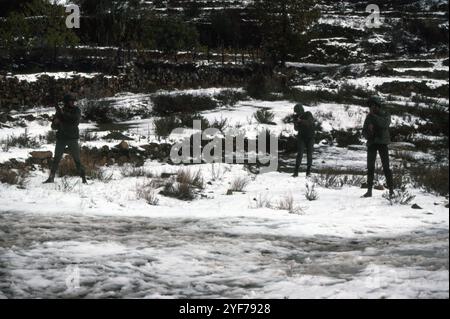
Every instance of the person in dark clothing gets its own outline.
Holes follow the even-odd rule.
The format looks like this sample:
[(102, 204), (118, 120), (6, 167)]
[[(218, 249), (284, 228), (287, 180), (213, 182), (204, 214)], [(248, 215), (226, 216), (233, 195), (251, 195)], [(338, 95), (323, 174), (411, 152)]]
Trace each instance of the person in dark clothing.
[(376, 156), (378, 152), (382, 162), (383, 169), (386, 179), (387, 185), (389, 189), (390, 196), (393, 196), (394, 192), (393, 177), (390, 167), (389, 152), (390, 136), (389, 129), (391, 121), (391, 115), (383, 110), (383, 101), (378, 97), (374, 96), (374, 97), (369, 98), (368, 105), (370, 107), (370, 111), (365, 120), (363, 128), (363, 134), (367, 141), (367, 166), (368, 172), (367, 176), (368, 192), (362, 196), (368, 198), (372, 197), (372, 192), (374, 180)]
[(80, 150), (78, 142), (79, 140), (79, 130), (78, 126), (81, 118), (81, 110), (74, 104), (75, 99), (72, 95), (68, 94), (64, 96), (64, 106), (61, 110), (57, 105), (57, 111), (53, 119), (52, 125), (52, 129), (57, 130), (56, 137), (56, 142), (54, 158), (52, 164), (49, 178), (43, 183), (53, 183), (58, 166), (67, 145), (67, 147), (76, 165), (78, 173), (82, 179), (82, 183), (87, 183), (85, 175), (85, 169), (81, 163), (80, 154)]
[(310, 176), (313, 160), (313, 154), (315, 131), (314, 125), (315, 125), (313, 116), (312, 116), (311, 112), (305, 112), (303, 105), (297, 104), (294, 109), (295, 114), (294, 125), (295, 130), (298, 132), (297, 139), (298, 151), (295, 168), (294, 172), (293, 177), (298, 177), (299, 170), (302, 160), (304, 152), (306, 151), (307, 157), (307, 165), (306, 176)]

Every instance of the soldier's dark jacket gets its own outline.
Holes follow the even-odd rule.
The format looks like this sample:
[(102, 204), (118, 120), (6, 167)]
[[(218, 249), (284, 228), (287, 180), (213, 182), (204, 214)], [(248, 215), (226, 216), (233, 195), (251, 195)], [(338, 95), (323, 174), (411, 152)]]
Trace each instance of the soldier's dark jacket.
[(52, 124), (52, 128), (57, 129), (57, 138), (66, 139), (79, 139), (79, 130), (78, 126), (80, 122), (81, 118), (81, 110), (76, 106), (74, 107), (64, 107), (61, 112), (56, 115), (60, 122), (57, 126), (53, 125)]
[[(375, 144), (386, 144), (384, 145), (390, 144), (391, 140), (390, 138), (389, 127), (391, 123), (391, 115), (386, 112), (381, 112), (377, 115), (373, 114), (369, 114), (366, 118), (363, 128), (363, 135), (367, 140), (367, 145), (369, 146)], [(369, 129), (369, 124), (372, 124), (374, 128), (372, 133)]]
[(315, 126), (314, 119), (312, 113), (308, 111), (300, 115), (296, 115), (302, 120), (301, 124), (296, 121), (295, 120), (294, 126), (295, 130), (299, 132), (298, 137), (304, 140), (308, 140), (313, 138), (315, 134)]

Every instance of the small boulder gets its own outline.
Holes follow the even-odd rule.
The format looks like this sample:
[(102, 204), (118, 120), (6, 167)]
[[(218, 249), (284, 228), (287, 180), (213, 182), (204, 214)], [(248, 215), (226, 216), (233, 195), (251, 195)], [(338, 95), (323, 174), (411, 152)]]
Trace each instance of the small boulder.
[(413, 204), (411, 208), (413, 209), (420, 210), (423, 208), (421, 207), (417, 204)]
[(129, 144), (124, 140), (119, 144), (117, 146), (120, 150), (125, 151), (129, 149)]
[(32, 151), (34, 152), (30, 152), (31, 157), (34, 159), (42, 160), (52, 158), (53, 155), (51, 151)]

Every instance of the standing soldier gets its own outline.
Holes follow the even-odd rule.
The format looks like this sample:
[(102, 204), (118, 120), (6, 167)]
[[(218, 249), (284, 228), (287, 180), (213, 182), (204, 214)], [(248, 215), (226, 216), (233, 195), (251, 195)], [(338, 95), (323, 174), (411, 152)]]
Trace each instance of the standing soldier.
[(370, 112), (367, 116), (363, 128), (363, 134), (367, 141), (367, 163), (368, 175), (367, 177), (368, 189), (367, 193), (362, 197), (368, 198), (372, 197), (372, 193), (377, 153), (379, 153), (381, 160), (390, 196), (394, 196), (394, 189), (392, 173), (390, 169), (388, 144), (390, 144), (390, 136), (389, 129), (391, 121), (391, 115), (383, 110), (383, 102), (378, 96), (369, 97), (368, 104)]
[(67, 146), (72, 157), (76, 165), (77, 170), (84, 184), (86, 184), (85, 171), (80, 159), (79, 136), (79, 130), (78, 126), (81, 118), (81, 111), (75, 104), (75, 99), (72, 95), (68, 94), (64, 96), (64, 106), (62, 109), (56, 106), (56, 112), (52, 124), (52, 129), (57, 130), (55, 152), (49, 178), (44, 183), (54, 183), (55, 174), (66, 147)]
[(294, 125), (295, 130), (298, 132), (297, 139), (298, 152), (296, 160), (295, 170), (293, 176), (294, 177), (298, 177), (299, 170), (305, 149), (307, 153), (307, 165), (306, 176), (311, 176), (311, 171), (313, 159), (313, 154), (315, 131), (314, 125), (315, 127), (314, 119), (311, 112), (305, 112), (303, 105), (297, 104), (294, 109), (295, 114)]

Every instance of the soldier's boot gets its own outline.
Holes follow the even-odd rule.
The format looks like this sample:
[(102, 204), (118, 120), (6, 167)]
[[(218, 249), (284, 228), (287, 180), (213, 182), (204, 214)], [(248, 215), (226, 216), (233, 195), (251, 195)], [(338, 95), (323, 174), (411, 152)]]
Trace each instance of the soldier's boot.
[(394, 187), (393, 184), (392, 177), (388, 178), (388, 184), (389, 194), (389, 198), (391, 199), (395, 197)]
[(394, 188), (390, 187), (392, 188), (389, 188), (389, 198), (392, 199), (396, 196), (395, 195)]
[(83, 184), (87, 184), (87, 182), (86, 177), (84, 172), (83, 171), (80, 175), (81, 179), (82, 177), (82, 182)]
[(311, 176), (311, 168), (312, 167), (308, 166), (306, 172), (306, 176), (309, 177)]
[(45, 184), (54, 183), (55, 174), (53, 173), (51, 173), (48, 179), (42, 183)]
[(361, 197), (365, 198), (371, 198), (372, 196), (372, 188), (369, 188), (367, 192)]
[(295, 170), (294, 168), (294, 172), (292, 176), (293, 177), (295, 178), (298, 177), (299, 173), (299, 166), (296, 165)]

